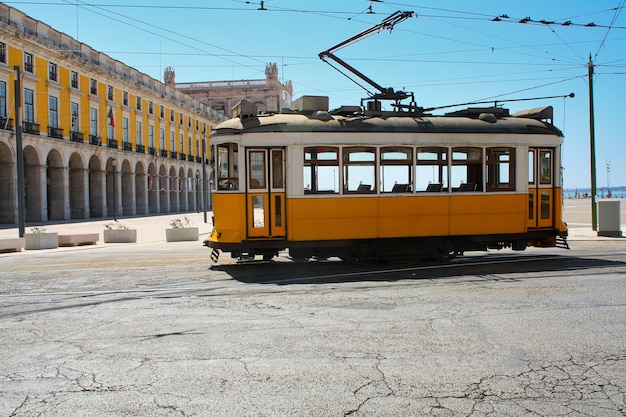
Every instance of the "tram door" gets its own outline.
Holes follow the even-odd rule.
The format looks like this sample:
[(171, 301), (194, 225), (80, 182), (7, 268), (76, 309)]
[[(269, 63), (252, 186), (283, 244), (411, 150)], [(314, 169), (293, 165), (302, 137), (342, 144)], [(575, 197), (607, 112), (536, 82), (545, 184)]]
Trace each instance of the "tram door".
[(282, 238), (286, 236), (285, 195), (285, 148), (248, 148), (246, 152), (247, 198), (247, 232), (249, 238)]
[(527, 225), (529, 229), (538, 228), (548, 228), (553, 227), (554, 197), (554, 149), (530, 148), (528, 155), (528, 170), (529, 204), (528, 221)]

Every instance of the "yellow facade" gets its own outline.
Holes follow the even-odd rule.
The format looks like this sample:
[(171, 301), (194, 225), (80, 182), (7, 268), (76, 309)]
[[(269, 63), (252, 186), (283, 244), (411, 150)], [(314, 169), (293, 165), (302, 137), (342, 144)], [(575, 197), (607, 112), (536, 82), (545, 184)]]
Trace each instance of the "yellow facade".
[[(0, 22), (0, 114), (0, 206), (0, 223), (15, 223), (18, 218), (18, 196), (24, 193), (27, 207), (26, 221), (73, 219), (197, 210), (206, 197), (201, 181), (209, 181), (203, 170), (209, 157), (201, 151), (208, 148), (211, 127), (226, 119), (223, 115), (187, 95), (100, 52), (0, 2), (1, 16), (8, 16)], [(17, 159), (16, 128), (20, 118), (25, 167), (25, 189), (17, 190), (17, 174), (14, 163)], [(21, 113), (18, 119), (15, 82), (17, 75), (17, 67), (21, 77)], [(114, 127), (110, 125), (109, 110), (113, 113)]]

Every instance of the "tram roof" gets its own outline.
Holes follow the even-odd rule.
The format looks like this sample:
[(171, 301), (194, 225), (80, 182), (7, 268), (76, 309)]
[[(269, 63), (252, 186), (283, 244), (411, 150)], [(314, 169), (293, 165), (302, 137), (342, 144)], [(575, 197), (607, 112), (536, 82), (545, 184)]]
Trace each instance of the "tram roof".
[[(333, 132), (356, 133), (362, 132), (431, 133), (482, 133), (543, 134), (563, 136), (561, 131), (553, 125), (541, 119), (551, 114), (552, 107), (525, 110), (511, 115), (504, 109), (469, 109), (441, 116), (431, 115), (417, 115), (406, 113), (353, 114), (347, 115), (321, 111), (306, 113), (283, 113), (255, 115), (233, 118), (221, 123), (213, 129), (213, 135), (222, 135), (258, 132)], [(492, 112), (488, 110), (500, 110)]]

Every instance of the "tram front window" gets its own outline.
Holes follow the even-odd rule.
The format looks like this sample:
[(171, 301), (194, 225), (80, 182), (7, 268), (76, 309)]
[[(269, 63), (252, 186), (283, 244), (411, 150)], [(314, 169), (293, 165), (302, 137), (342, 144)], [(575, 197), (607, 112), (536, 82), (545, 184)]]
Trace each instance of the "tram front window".
[(228, 143), (217, 145), (217, 152), (216, 150), (217, 160), (216, 168), (217, 174), (217, 186), (218, 190), (238, 190), (239, 186), (238, 159), (238, 144)]

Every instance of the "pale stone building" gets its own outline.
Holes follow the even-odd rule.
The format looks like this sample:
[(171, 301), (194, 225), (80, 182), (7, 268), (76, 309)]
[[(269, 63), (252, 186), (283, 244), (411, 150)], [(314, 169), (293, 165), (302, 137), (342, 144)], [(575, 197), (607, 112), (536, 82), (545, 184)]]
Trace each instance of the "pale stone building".
[(203, 82), (175, 83), (175, 70), (170, 67), (165, 70), (164, 78), (165, 84), (196, 99), (202, 103), (231, 118), (231, 108), (240, 101), (244, 99), (254, 104), (259, 112), (278, 112), (283, 109), (291, 109), (293, 89), (291, 81), (281, 82), (278, 77), (278, 68), (276, 63), (268, 63), (265, 72), (266, 78), (254, 80), (211, 81)]

